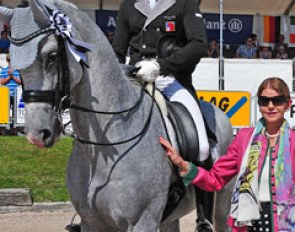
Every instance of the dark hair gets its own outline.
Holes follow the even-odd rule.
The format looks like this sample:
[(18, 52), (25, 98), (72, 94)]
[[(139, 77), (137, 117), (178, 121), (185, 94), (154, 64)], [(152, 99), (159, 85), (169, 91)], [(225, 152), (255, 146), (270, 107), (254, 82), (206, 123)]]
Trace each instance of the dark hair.
[(285, 81), (278, 77), (272, 77), (265, 79), (260, 85), (257, 92), (257, 96), (261, 96), (262, 93), (264, 89), (265, 89), (268, 87), (278, 92), (279, 94), (280, 95), (285, 97), (290, 98), (290, 91), (288, 86), (285, 82)]
[(254, 33), (250, 34), (249, 38), (250, 36), (253, 40), (253, 38), (257, 38), (257, 34)]
[(1, 32), (1, 36), (5, 34), (5, 33), (9, 33), (5, 30), (4, 30), (2, 31)]
[(17, 6), (17, 7), (22, 8), (28, 7), (29, 5), (28, 0), (21, 0), (20, 4), (18, 5)]

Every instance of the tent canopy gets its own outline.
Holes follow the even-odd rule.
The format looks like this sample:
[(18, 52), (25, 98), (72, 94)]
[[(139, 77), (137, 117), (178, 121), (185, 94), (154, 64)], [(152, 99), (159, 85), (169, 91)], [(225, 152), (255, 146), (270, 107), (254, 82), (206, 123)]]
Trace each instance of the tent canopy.
[[(290, 14), (295, 15), (295, 6), (294, 8), (295, 0), (223, 0), (223, 8), (225, 14), (250, 14), (254, 15), (258, 13), (264, 15), (275, 15)], [(119, 5), (123, 0), (67, 0), (74, 3), (79, 7), (83, 9), (100, 9), (102, 4), (102, 9), (111, 9), (115, 10), (118, 9)], [(220, 0), (199, 0), (200, 8), (203, 13), (219, 13)], [(6, 6), (11, 6), (13, 7), (20, 3), (21, 0), (1, 0), (2, 4)]]
[[(258, 13), (264, 15), (272, 15), (295, 14), (294, 3), (295, 5), (295, 0), (223, 0), (223, 10), (225, 14), (250, 14), (254, 15)], [(203, 13), (219, 13), (220, 5), (220, 0), (199, 0), (200, 8)]]

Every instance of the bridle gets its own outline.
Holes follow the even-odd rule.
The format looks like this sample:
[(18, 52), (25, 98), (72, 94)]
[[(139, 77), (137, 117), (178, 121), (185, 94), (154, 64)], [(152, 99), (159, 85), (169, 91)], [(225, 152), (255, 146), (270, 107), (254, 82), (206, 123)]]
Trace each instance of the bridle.
[[(145, 123), (140, 132), (133, 136), (129, 138), (119, 141), (107, 143), (100, 142), (83, 139), (79, 135), (69, 132), (65, 129), (70, 122), (63, 124), (61, 117), (62, 111), (69, 108), (79, 111), (100, 114), (106, 114), (110, 115), (121, 114), (125, 113), (130, 112), (138, 108), (143, 101), (144, 97), (146, 91), (143, 85), (141, 89), (140, 96), (135, 104), (131, 107), (127, 109), (120, 111), (110, 112), (98, 111), (80, 106), (74, 104), (74, 102), (70, 96), (70, 76), (66, 51), (65, 40), (64, 36), (57, 36), (58, 46), (57, 65), (58, 63), (58, 79), (54, 90), (26, 90), (24, 84), (22, 85), (23, 89), (23, 99), (25, 103), (30, 103), (34, 102), (43, 103), (48, 103), (52, 104), (54, 111), (57, 115), (63, 130), (62, 131), (64, 134), (70, 136), (76, 140), (84, 144), (99, 145), (105, 146), (110, 145), (117, 145), (121, 144), (126, 143), (142, 136), (148, 128), (150, 124), (152, 113), (155, 104), (154, 98), (155, 88), (153, 88), (152, 94), (147, 94), (152, 98), (152, 102), (148, 116)], [(50, 35), (55, 33), (53, 32), (56, 30), (49, 26), (34, 32), (26, 37), (18, 39), (8, 36), (11, 43), (19, 46), (24, 44), (41, 35), (46, 34)], [(87, 63), (80, 62), (83, 68), (87, 67)]]
[(26, 90), (24, 84), (22, 84), (23, 91), (23, 95), (22, 95), (24, 102), (28, 103), (35, 102), (39, 102), (48, 103), (52, 104), (55, 112), (59, 113), (68, 106), (65, 104), (61, 104), (62, 99), (66, 99), (65, 96), (70, 96), (70, 85), (69, 72), (64, 39), (66, 37), (62, 34), (68, 29), (67, 27), (69, 22), (67, 17), (59, 11), (50, 11), (52, 14), (51, 21), (50, 25), (46, 27), (36, 31), (22, 38), (14, 38), (9, 35), (8, 36), (11, 43), (17, 46), (20, 46), (43, 34), (52, 35), (57, 34), (58, 48), (57, 62), (58, 66), (58, 79), (56, 85), (55, 90)]
[[(63, 110), (69, 107), (68, 103), (69, 104), (67, 96), (70, 96), (70, 84), (68, 64), (67, 59), (65, 47), (62, 37), (57, 37), (58, 43), (58, 50), (57, 61), (58, 75), (56, 85), (54, 90), (26, 90), (25, 85), (22, 85), (23, 90), (23, 94), (22, 96), (25, 103), (39, 102), (48, 103), (52, 104), (55, 112), (59, 113)], [(24, 38), (20, 39), (16, 39), (9, 36), (10, 41), (14, 44), (19, 46), (42, 34), (47, 34), (49, 35), (54, 33), (53, 29), (49, 28), (45, 28), (38, 31)]]

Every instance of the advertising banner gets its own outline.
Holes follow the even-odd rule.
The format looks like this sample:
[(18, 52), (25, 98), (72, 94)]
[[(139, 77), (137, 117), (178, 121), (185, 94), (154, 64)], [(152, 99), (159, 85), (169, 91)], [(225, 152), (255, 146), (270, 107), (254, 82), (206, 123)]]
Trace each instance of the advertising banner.
[(197, 91), (198, 97), (201, 100), (209, 102), (221, 109), (228, 117), (233, 127), (237, 127), (250, 126), (251, 124), (251, 96), (250, 92), (228, 91)]
[(118, 11), (112, 10), (97, 10), (95, 11), (96, 17), (96, 22), (97, 24), (101, 29), (104, 33), (105, 35), (112, 34), (113, 34), (115, 30), (117, 17)]
[(0, 86), (0, 100), (1, 98), (0, 105), (0, 124), (8, 124), (9, 122), (9, 115), (10, 101), (9, 88), (5, 86)]
[(223, 44), (236, 45), (244, 44), (247, 37), (252, 33), (253, 21), (253, 15), (239, 15), (227, 14), (223, 15), (223, 25), (220, 25), (220, 14), (203, 14), (205, 26), (207, 33), (208, 40), (214, 39), (219, 42), (220, 34), (220, 27), (224, 28), (223, 29)]
[(25, 104), (22, 98), (22, 87), (20, 86), (18, 86), (16, 90), (16, 96), (15, 113), (15, 124), (24, 124), (25, 122)]
[[(224, 39), (224, 44), (237, 45), (244, 44), (246, 37), (252, 33), (253, 21), (253, 15), (244, 15), (224, 14), (223, 17), (224, 22), (222, 26), (223, 30)], [(113, 34), (115, 30), (118, 11), (112, 10), (95, 10), (96, 17), (96, 21), (97, 25), (101, 28), (105, 35)], [(220, 34), (220, 14), (203, 14), (205, 27), (207, 32), (207, 36), (208, 40), (214, 39), (219, 42)]]

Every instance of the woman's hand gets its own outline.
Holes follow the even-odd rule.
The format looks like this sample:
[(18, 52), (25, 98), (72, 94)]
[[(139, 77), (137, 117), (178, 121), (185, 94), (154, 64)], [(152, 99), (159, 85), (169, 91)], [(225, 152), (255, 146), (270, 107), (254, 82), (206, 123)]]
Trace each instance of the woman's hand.
[(171, 162), (179, 168), (180, 175), (182, 176), (186, 175), (189, 169), (189, 164), (188, 162), (183, 160), (183, 159), (178, 153), (174, 147), (170, 144), (170, 142), (165, 139), (161, 137), (160, 137), (159, 141), (164, 148), (165, 148), (167, 156), (170, 158)]

